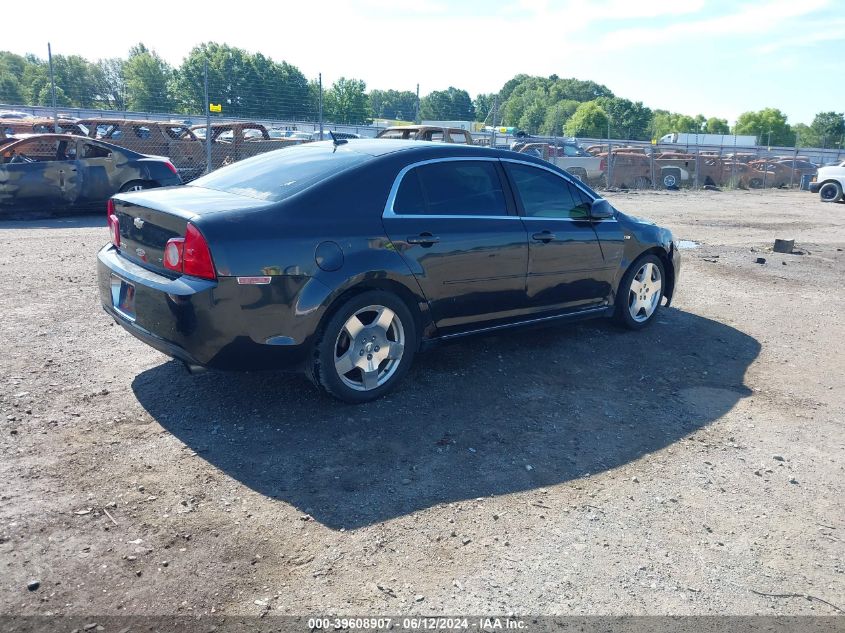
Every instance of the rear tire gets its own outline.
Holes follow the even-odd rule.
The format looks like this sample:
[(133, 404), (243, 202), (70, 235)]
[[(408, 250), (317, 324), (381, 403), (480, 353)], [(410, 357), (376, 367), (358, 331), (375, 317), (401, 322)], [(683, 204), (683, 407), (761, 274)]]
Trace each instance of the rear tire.
[(629, 329), (636, 330), (642, 329), (652, 322), (660, 307), (666, 282), (666, 276), (663, 263), (659, 257), (649, 253), (638, 258), (627, 270), (618, 287), (614, 317), (619, 324)]
[(839, 202), (843, 197), (843, 190), (841, 185), (837, 182), (829, 182), (822, 185), (819, 190), (819, 197), (822, 202)]
[(676, 167), (666, 167), (662, 169), (661, 178), (662, 183), (665, 188), (669, 189), (680, 186), (682, 178), (680, 169)]
[(317, 385), (333, 396), (348, 403), (361, 403), (374, 400), (386, 394), (398, 384), (410, 368), (417, 346), (416, 324), (410, 311), (403, 301), (389, 292), (374, 290), (355, 295), (343, 304), (327, 321), (318, 333), (307, 368), (309, 377)]
[(136, 180), (134, 181), (130, 181), (126, 183), (120, 188), (119, 192), (123, 193), (153, 188), (157, 185), (149, 181), (142, 181)]

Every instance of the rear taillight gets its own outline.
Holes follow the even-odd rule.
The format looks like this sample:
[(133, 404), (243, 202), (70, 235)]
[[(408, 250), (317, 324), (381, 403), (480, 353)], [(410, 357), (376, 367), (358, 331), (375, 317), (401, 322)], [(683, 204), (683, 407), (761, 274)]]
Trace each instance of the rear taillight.
[(109, 199), (107, 202), (107, 220), (111, 215), (115, 214), (115, 207), (113, 199)]
[(603, 158), (600, 162), (600, 171), (605, 171), (607, 167), (607, 160)]
[(165, 160), (165, 164), (168, 169), (174, 174), (178, 174), (177, 170), (174, 165), (170, 162)]
[(217, 279), (208, 245), (204, 237), (193, 224), (188, 223), (185, 238), (171, 238), (166, 244), (164, 251), (164, 264), (165, 268), (188, 275), (206, 279)]
[(108, 217), (108, 225), (112, 242), (114, 246), (120, 248), (120, 228), (118, 216), (114, 213), (110, 213)]

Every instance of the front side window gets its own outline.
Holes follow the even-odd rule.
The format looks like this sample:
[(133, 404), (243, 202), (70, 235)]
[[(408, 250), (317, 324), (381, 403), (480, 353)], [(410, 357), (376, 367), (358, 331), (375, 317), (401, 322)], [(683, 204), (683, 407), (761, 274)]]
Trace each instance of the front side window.
[(408, 171), (403, 178), (394, 201), (393, 210), (398, 215), (438, 215), (507, 216), (507, 207), (500, 179), (495, 164), (490, 161), (468, 161), (443, 161), (418, 166)]
[(589, 218), (590, 200), (573, 185), (560, 176), (541, 168), (523, 164), (507, 163), (506, 168), (514, 184), (517, 195), (521, 201), (525, 217), (584, 219)]
[(2, 163), (7, 164), (60, 161), (74, 160), (76, 156), (76, 141), (64, 139), (47, 139), (35, 137), (13, 147), (5, 149), (2, 154)]

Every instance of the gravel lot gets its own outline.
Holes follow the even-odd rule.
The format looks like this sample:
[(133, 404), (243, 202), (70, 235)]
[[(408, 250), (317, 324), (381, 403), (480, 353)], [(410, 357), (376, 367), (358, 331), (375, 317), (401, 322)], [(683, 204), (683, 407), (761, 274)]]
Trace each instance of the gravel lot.
[[(845, 607), (845, 463), (843, 354), (845, 350), (845, 205), (824, 205), (804, 191), (612, 193), (614, 205), (671, 227), (677, 238), (700, 243), (686, 253), (676, 303), (647, 331), (629, 334), (605, 321), (518, 331), (455, 343), (421, 354), (404, 386), (384, 400), (355, 408), (321, 395), (302, 376), (272, 373), (187, 375), (179, 365), (132, 338), (102, 313), (95, 285), (95, 253), (108, 237), (101, 217), (0, 223), (0, 333), (4, 342), (0, 378), (0, 614), (348, 614), (403, 613), (632, 614), (832, 614)], [(793, 238), (803, 254), (783, 255), (769, 252), (775, 237)]]

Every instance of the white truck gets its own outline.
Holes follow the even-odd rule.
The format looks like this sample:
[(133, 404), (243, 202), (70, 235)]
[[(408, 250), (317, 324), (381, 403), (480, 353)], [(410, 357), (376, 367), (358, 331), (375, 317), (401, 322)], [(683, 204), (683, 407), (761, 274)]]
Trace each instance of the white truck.
[(702, 146), (739, 147), (746, 148), (757, 147), (757, 136), (747, 135), (709, 134), (702, 134), (680, 133), (675, 132), (662, 136), (659, 140), (659, 144), (674, 144), (688, 146)]
[(845, 161), (837, 165), (820, 168), (816, 176), (809, 186), (810, 193), (819, 193), (820, 200), (824, 202), (838, 202), (843, 200), (843, 191), (845, 191)]

